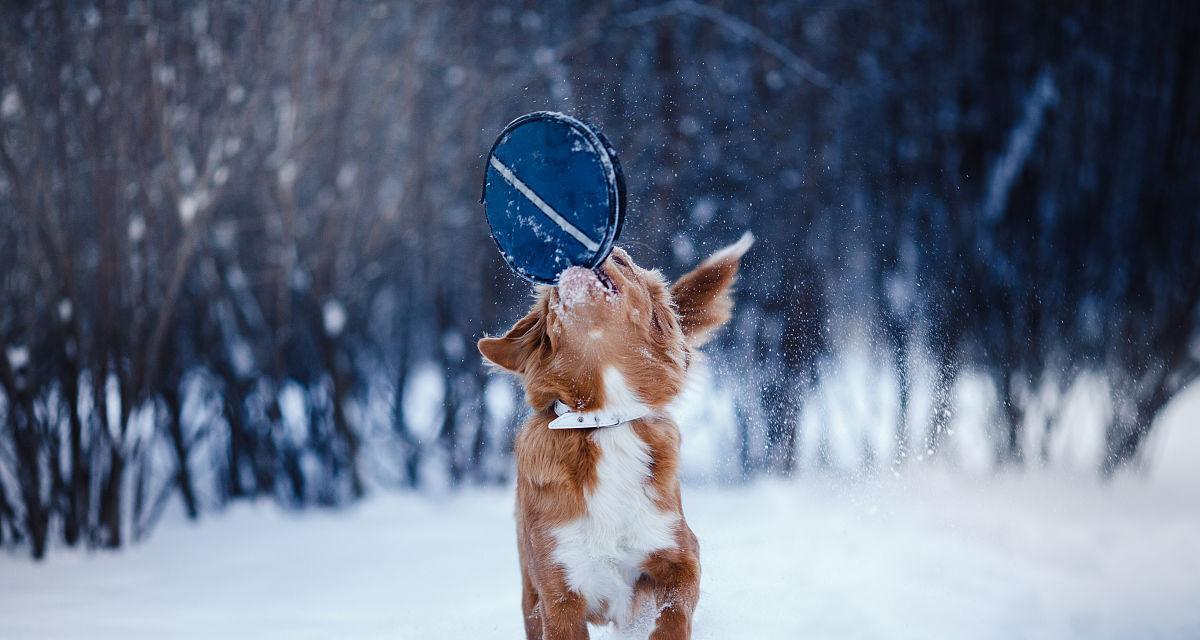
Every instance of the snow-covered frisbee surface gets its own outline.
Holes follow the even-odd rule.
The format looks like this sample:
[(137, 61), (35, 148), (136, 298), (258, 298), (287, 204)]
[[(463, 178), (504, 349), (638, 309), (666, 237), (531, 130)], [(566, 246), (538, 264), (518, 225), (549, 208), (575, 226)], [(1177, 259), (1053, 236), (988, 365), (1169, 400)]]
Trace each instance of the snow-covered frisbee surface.
[(505, 260), (520, 276), (535, 282), (554, 284), (561, 273), (572, 266), (595, 268), (608, 256), (620, 232), (625, 207), (624, 181), (615, 152), (600, 132), (590, 125), (559, 112), (532, 112), (507, 124), (488, 154), (482, 199), (491, 233)]

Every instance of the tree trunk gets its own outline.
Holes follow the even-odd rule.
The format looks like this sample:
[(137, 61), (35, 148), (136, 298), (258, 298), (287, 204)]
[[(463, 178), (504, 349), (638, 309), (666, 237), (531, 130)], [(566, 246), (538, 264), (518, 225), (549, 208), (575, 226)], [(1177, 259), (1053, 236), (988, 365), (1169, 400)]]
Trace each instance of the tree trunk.
[(340, 452), (338, 464), (342, 470), (350, 473), (350, 490), (353, 498), (360, 498), (364, 492), (364, 487), (358, 467), (359, 442), (358, 437), (350, 425), (344, 410), (344, 404), (347, 400), (347, 382), (335, 368), (331, 373), (331, 379), (332, 383), (331, 396), (334, 427), (341, 444), (338, 448)]
[(739, 468), (742, 480), (747, 480), (754, 474), (754, 461), (750, 451), (750, 437), (751, 421), (744, 406), (735, 400), (735, 415), (737, 423), (738, 439)]
[(83, 424), (78, 410), (79, 398), (79, 389), (78, 378), (80, 374), (77, 362), (68, 353), (67, 358), (68, 365), (64, 377), (63, 393), (68, 405), (69, 434), (68, 438), (69, 472), (63, 534), (66, 544), (73, 546), (80, 540), (82, 530), (85, 526), (89, 509), (89, 469), (84, 456), (82, 441)]
[(43, 557), (46, 549), (49, 526), (49, 510), (42, 500), (41, 491), (42, 480), (41, 473), (42, 459), (37, 433), (36, 415), (33, 402), (24, 386), (24, 382), (10, 366), (4, 352), (0, 349), (0, 381), (11, 403), (9, 421), (16, 454), (16, 471), (21, 499), (24, 503), (25, 533), (29, 538), (33, 557), (39, 559)]
[(19, 477), (22, 488), (21, 493), (24, 504), (26, 533), (30, 539), (32, 555), (36, 559), (40, 559), (44, 556), (48, 541), (49, 513), (41, 495), (41, 460), (34, 434), (32, 411), (24, 419), (25, 427), (15, 424), (19, 463)]
[(6, 524), (12, 521), (13, 510), (6, 493), (3, 482), (0, 482), (0, 548), (4, 548), (8, 539), (5, 534), (5, 528)]
[(457, 414), (459, 405), (457, 388), (457, 374), (447, 361), (443, 360), (444, 372), (443, 381), (444, 389), (442, 422), (439, 434), (447, 452), (449, 477), (452, 485), (457, 486), (461, 484), (464, 473), (462, 458), (459, 448), (459, 438)]
[(243, 401), (240, 394), (234, 388), (238, 383), (234, 381), (226, 386), (226, 391), (222, 395), (224, 401), (222, 405), (229, 431), (225, 494), (231, 499), (235, 499), (247, 496), (249, 492), (242, 481), (241, 474), (242, 463), (250, 454), (246, 431), (241, 419), (240, 410)]
[(473, 379), (475, 389), (474, 400), (475, 410), (477, 415), (476, 428), (472, 442), (468, 463), (471, 474), (476, 483), (485, 483), (488, 479), (485, 461), (488, 438), (487, 433), (487, 411), (485, 395), (487, 380), (487, 372), (481, 367), (477, 367)]
[(895, 449), (893, 459), (893, 467), (898, 468), (903, 465), (909, 453), (909, 447), (911, 438), (908, 417), (912, 386), (909, 362), (909, 353), (910, 347), (909, 332), (899, 324), (899, 320), (894, 320), (894, 327), (889, 332), (892, 344), (896, 379), (898, 390), (898, 401), (895, 434)]
[(767, 455), (771, 470), (786, 475), (794, 473), (796, 467), (797, 425), (799, 412), (795, 376), (785, 372), (781, 379), (768, 384), (764, 394), (768, 413), (768, 423), (766, 431), (767, 441)]
[(1106, 478), (1112, 477), (1118, 469), (1132, 462), (1150, 431), (1157, 416), (1169, 403), (1172, 397), (1164, 382), (1160, 382), (1150, 396), (1137, 403), (1132, 416), (1127, 422), (1117, 419), (1106, 435), (1105, 454), (1101, 464), (1101, 475)]
[(458, 486), (462, 482), (464, 474), (462, 454), (459, 450), (460, 437), (458, 419), (458, 410), (460, 403), (458, 384), (461, 376), (462, 362), (461, 354), (452, 354), (448, 343), (451, 337), (457, 336), (456, 328), (452, 322), (452, 304), (446, 289), (447, 285), (441, 285), (436, 292), (434, 301), (435, 309), (437, 338), (436, 347), (443, 373), (443, 412), (439, 438), (444, 444), (449, 462), (448, 469), (451, 485)]
[(198, 516), (198, 511), (189, 464), (189, 450), (183, 433), (182, 420), (182, 402), (175, 382), (170, 382), (164, 386), (164, 399), (168, 409), (168, 431), (176, 461), (176, 481), (188, 519), (195, 520)]
[(106, 532), (107, 536), (101, 543), (110, 548), (120, 548), (122, 539), (121, 520), (121, 487), (124, 474), (125, 462), (118, 448), (115, 444), (110, 447), (110, 457), (107, 476), (102, 490), (99, 516), (101, 528)]
[(1024, 460), (1023, 444), (1022, 440), (1023, 432), (1024, 410), (1016, 396), (1016, 386), (1012, 375), (1006, 375), (1002, 388), (1003, 392), (1004, 431), (997, 447), (998, 451), (997, 456), (998, 462), (1002, 465), (1021, 466)]
[(926, 434), (926, 448), (930, 455), (937, 455), (951, 426), (952, 420), (954, 386), (956, 382), (958, 373), (958, 366), (956, 360), (946, 352), (939, 356), (939, 363), (936, 374), (936, 379), (933, 392), (934, 396), (929, 428)]

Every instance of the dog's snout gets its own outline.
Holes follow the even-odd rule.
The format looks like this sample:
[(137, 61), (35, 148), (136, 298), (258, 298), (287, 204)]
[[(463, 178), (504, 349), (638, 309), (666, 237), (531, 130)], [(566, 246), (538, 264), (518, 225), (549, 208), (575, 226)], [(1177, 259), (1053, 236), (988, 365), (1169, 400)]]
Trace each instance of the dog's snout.
[(567, 269), (560, 275), (557, 289), (559, 299), (564, 306), (569, 307), (586, 302), (597, 294), (602, 293), (602, 286), (596, 274), (592, 270), (582, 267), (574, 266)]

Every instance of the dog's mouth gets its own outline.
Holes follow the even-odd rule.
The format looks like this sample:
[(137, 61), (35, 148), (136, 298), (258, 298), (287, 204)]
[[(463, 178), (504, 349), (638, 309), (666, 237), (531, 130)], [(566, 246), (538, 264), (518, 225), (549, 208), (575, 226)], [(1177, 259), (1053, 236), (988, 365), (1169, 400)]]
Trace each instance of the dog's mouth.
[(613, 279), (607, 272), (604, 265), (600, 265), (594, 271), (601, 285), (609, 295), (615, 295), (619, 293), (619, 291), (616, 283)]

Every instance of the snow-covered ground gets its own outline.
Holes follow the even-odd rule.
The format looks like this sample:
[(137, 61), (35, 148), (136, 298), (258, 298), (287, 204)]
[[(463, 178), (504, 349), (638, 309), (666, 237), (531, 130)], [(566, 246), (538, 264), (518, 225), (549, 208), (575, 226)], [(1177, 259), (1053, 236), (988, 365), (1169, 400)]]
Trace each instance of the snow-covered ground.
[[(684, 506), (703, 547), (703, 594), (696, 622), (696, 638), (1089, 638), (1200, 638), (1200, 486), (1131, 475), (1105, 486), (1091, 478), (1038, 472), (971, 478), (928, 471), (882, 480), (807, 479), (759, 482), (737, 487), (693, 486), (686, 489)], [(193, 526), (176, 519), (163, 524), (149, 542), (116, 554), (59, 551), (41, 565), (17, 556), (0, 556), (0, 638), (518, 638), (521, 634), (510, 490), (495, 490), (435, 495), (381, 495), (345, 512), (288, 514), (269, 503), (242, 504)]]
[[(703, 579), (695, 637), (710, 640), (820, 638), (843, 639), (1200, 639), (1200, 386), (1173, 402), (1147, 447), (1148, 471), (1125, 473), (1109, 484), (1097, 480), (1094, 460), (1076, 466), (1058, 458), (1056, 471), (982, 472), (966, 458), (914, 459), (898, 478), (886, 471), (865, 479), (839, 470), (732, 486), (711, 482), (723, 475), (692, 472), (683, 497), (689, 521), (702, 542)], [(521, 638), (511, 488), (399, 495), (382, 491), (357, 506), (339, 512), (286, 513), (269, 501), (243, 503), (194, 524), (169, 516), (147, 542), (116, 553), (55, 549), (42, 564), (19, 554), (0, 554), (0, 640), (31, 638)], [(694, 470), (728, 456), (719, 433), (690, 431), (684, 445)], [(986, 444), (984, 430), (963, 419), (959, 447), (971, 436)], [(1086, 442), (1085, 419), (1062, 435)], [(686, 422), (720, 424), (720, 414), (711, 412)], [(1096, 399), (1084, 393), (1077, 404), (1086, 410)]]

